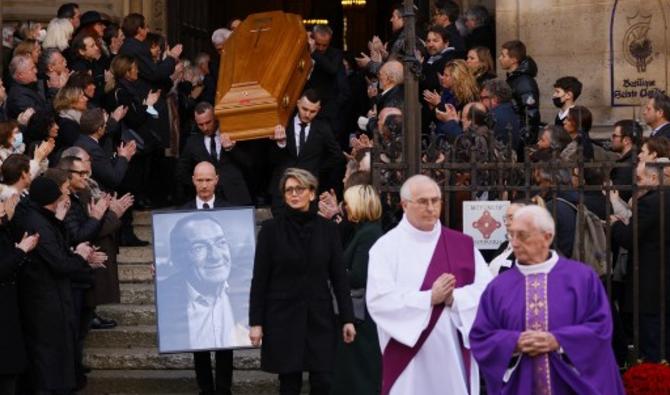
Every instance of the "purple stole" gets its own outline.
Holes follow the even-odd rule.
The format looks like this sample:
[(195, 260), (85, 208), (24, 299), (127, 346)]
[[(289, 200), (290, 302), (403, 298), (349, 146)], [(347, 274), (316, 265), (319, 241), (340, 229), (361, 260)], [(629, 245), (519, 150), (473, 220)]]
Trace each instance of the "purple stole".
[[(459, 232), (443, 227), (433, 255), (427, 270), (420, 291), (430, 290), (435, 280), (444, 273), (452, 273), (456, 278), (456, 288), (471, 284), (474, 280), (475, 271), (474, 256), (474, 243), (472, 238)], [(384, 350), (382, 357), (382, 395), (388, 395), (395, 382), (418, 352), (434, 328), (445, 306), (444, 304), (433, 306), (428, 325), (422, 332), (414, 347), (409, 347), (392, 338)], [(470, 351), (464, 348), (462, 340), (460, 338), (467, 383), (470, 369)], [(448, 238), (449, 247), (445, 246)]]
[[(548, 309), (547, 286), (547, 274), (532, 274), (525, 277), (525, 330), (548, 331)], [(548, 395), (551, 394), (551, 385), (549, 363), (549, 354), (545, 353), (531, 358), (532, 362), (532, 370), (534, 394)]]

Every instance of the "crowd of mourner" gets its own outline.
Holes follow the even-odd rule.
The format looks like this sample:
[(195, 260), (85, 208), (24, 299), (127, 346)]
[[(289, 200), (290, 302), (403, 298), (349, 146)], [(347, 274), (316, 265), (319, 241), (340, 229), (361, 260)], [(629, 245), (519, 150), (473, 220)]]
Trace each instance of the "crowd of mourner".
[[(494, 253), (483, 254), (493, 277), (514, 269), (524, 238), (514, 228), (515, 212), (529, 206), (544, 206), (555, 219), (552, 248), (565, 258), (580, 258), (612, 280), (610, 341), (619, 367), (624, 367), (633, 332), (633, 247), (639, 259), (640, 357), (653, 362), (661, 360), (660, 265), (670, 264), (670, 230), (659, 212), (661, 198), (670, 211), (670, 193), (660, 194), (658, 187), (670, 179), (670, 99), (662, 91), (650, 94), (641, 113), (645, 126), (634, 119), (619, 119), (612, 127), (609, 143), (590, 138), (595, 115), (580, 103), (583, 76), (563, 76), (551, 86), (539, 87), (535, 79), (540, 70), (521, 40), (496, 44), (494, 27), (485, 8), (477, 5), (463, 13), (452, 1), (442, 0), (431, 13), (431, 26), (418, 26), (415, 54), (406, 53), (403, 8), (394, 8), (390, 21), (390, 40), (371, 37), (366, 53), (350, 53), (331, 46), (332, 29), (316, 24), (307, 34), (314, 67), (288, 125), (277, 125), (271, 138), (238, 142), (219, 129), (214, 109), (221, 50), (241, 20), (212, 32), (212, 50), (186, 60), (180, 43), (168, 43), (163, 35), (150, 31), (143, 16), (133, 12), (117, 23), (98, 11), (81, 12), (77, 3), (63, 4), (46, 27), (28, 20), (16, 26), (11, 48), (4, 47), (0, 107), (0, 309), (0, 394), (69, 394), (85, 387), (88, 369), (83, 363), (84, 341), (89, 330), (112, 329), (118, 322), (96, 314), (96, 306), (121, 302), (116, 259), (120, 246), (147, 246), (133, 231), (133, 211), (176, 207), (202, 209), (230, 206), (270, 206), (275, 218), (264, 224), (258, 238), (249, 317), (251, 344), (262, 347), (262, 369), (279, 374), (281, 393), (300, 393), (303, 371), (309, 371), (312, 393), (373, 394), (382, 390), (380, 334), (388, 334), (385, 312), (361, 310), (368, 284), (368, 253), (378, 239), (393, 228), (402, 229), (406, 216), (414, 227), (428, 216), (439, 218), (443, 199), (450, 200), (451, 227), (460, 228), (462, 200), (511, 200), (504, 222), (511, 240)], [(372, 188), (372, 163), (382, 166), (376, 185), (400, 185), (406, 176), (391, 164), (403, 161), (404, 63), (408, 56), (420, 63), (419, 89), (423, 163), (535, 163), (530, 180), (506, 170), (503, 182), (495, 172), (453, 171), (445, 181), (444, 171), (432, 169), (426, 174), (453, 185), (478, 187), (471, 193), (416, 197), (425, 185), (418, 182), (403, 188), (398, 199)], [(231, 393), (232, 351), (217, 351), (217, 373), (229, 377), (214, 384), (208, 354), (194, 358), (202, 394)], [(453, 279), (439, 277), (432, 289), (433, 304), (452, 304)], [(611, 241), (604, 245), (578, 222), (578, 211), (586, 212), (586, 224), (609, 223)], [(540, 119), (540, 89), (549, 90), (557, 112), (555, 119)], [(533, 184), (532, 193), (504, 192), (500, 185), (522, 185)], [(577, 191), (585, 185), (607, 185), (611, 188)], [(337, 316), (330, 302), (334, 296), (340, 307)], [(658, 240), (664, 222), (666, 240)], [(670, 349), (670, 337), (666, 337), (666, 358)], [(601, 161), (609, 166), (582, 165)]]

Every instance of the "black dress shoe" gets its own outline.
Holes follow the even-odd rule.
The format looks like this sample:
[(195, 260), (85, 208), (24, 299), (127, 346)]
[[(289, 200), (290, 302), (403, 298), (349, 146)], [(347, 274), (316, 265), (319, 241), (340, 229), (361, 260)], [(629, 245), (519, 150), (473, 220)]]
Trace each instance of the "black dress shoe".
[(115, 320), (109, 319), (105, 319), (98, 316), (95, 316), (92, 320), (90, 325), (91, 329), (97, 330), (100, 329), (111, 329), (117, 326), (117, 322)]
[(133, 235), (130, 237), (124, 237), (122, 236), (120, 240), (120, 246), (129, 247), (139, 247), (146, 246), (150, 244), (148, 241), (140, 240), (137, 236)]

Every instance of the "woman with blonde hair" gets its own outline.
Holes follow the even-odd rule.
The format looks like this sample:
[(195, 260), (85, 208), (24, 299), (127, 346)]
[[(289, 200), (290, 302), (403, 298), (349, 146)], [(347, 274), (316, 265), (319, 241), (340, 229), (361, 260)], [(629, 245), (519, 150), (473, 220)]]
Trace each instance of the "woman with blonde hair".
[(345, 209), (349, 222), (354, 224), (354, 234), (343, 254), (343, 263), (347, 271), (353, 306), (357, 336), (354, 342), (348, 344), (339, 341), (335, 365), (332, 394), (378, 394), (381, 383), (381, 355), (376, 327), (365, 306), (365, 289), (367, 281), (368, 261), (368, 251), (383, 234), (381, 223), (382, 209), (380, 197), (371, 185), (356, 185), (347, 189), (344, 194)]
[(42, 44), (43, 48), (58, 48), (61, 52), (67, 49), (74, 30), (70, 21), (66, 18), (54, 18), (49, 22), (46, 33), (46, 36)]
[[(342, 338), (345, 343), (353, 342), (356, 334), (347, 276), (342, 261), (342, 247), (336, 224), (318, 215), (311, 205), (317, 197), (318, 183), (315, 176), (303, 169), (287, 168), (278, 184), (287, 208), (279, 215), (263, 223), (257, 239), (249, 307), (250, 338), (252, 345), (261, 347), (261, 368), (265, 371), (279, 374), (280, 394), (300, 394), (303, 381), (303, 372), (308, 370), (311, 393), (330, 394), (333, 366), (338, 338)], [(339, 312), (339, 324), (336, 319), (332, 294), (336, 297)]]
[(495, 79), (496, 77), (494, 70), (495, 65), (490, 50), (485, 47), (474, 47), (468, 51), (466, 63), (468, 67), (476, 79), (477, 82), (480, 88), (484, 82), (491, 79)]
[(59, 128), (59, 132), (56, 138), (56, 149), (60, 150), (74, 145), (80, 134), (80, 119), (82, 114), (87, 108), (88, 102), (88, 98), (81, 88), (66, 85), (58, 91), (53, 101), (53, 105), (57, 115), (56, 121)]
[[(445, 88), (442, 97), (442, 103), (451, 103), (460, 111), (466, 104), (477, 100), (479, 96), (479, 88), (476, 80), (464, 60), (458, 59), (448, 62), (445, 66), (442, 82), (442, 86)], [(450, 98), (453, 97), (456, 101), (454, 104)]]

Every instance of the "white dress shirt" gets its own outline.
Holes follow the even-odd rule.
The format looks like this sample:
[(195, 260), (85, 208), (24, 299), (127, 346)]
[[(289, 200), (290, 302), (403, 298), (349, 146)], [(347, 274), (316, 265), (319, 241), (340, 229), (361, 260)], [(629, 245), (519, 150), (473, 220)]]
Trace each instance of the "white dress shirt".
[[(302, 148), (300, 145), (300, 132), (301, 128), (300, 125), (301, 121), (298, 115), (297, 114), (294, 118), (294, 135), (296, 146), (296, 152), (299, 154)], [(311, 127), (311, 123), (310, 123), (306, 125), (305, 130), (305, 142), (307, 142), (309, 134)]]
[(207, 152), (211, 155), (210, 148), (210, 139), (214, 137), (216, 149), (216, 154), (217, 158), (220, 158), (220, 155), (222, 147), (220, 138), (220, 134), (218, 130), (211, 135), (213, 136), (204, 136), (204, 144)]
[(211, 199), (205, 201), (196, 196), (196, 207), (198, 210), (202, 210), (205, 203), (209, 205), (209, 209), (214, 209), (215, 195), (212, 195)]

